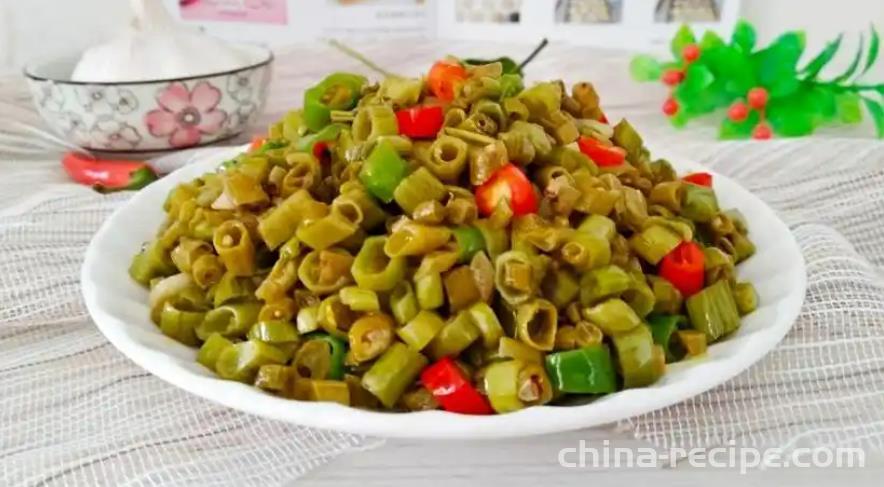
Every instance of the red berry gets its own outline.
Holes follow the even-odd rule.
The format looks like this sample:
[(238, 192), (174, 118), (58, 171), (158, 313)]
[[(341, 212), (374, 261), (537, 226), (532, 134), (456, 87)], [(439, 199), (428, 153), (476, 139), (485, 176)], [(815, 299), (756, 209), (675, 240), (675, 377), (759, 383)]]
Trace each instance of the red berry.
[(740, 101), (735, 101), (731, 106), (728, 111), (728, 118), (735, 122), (742, 122), (747, 118), (749, 111), (747, 106), (744, 102)]
[(700, 48), (695, 44), (687, 44), (683, 49), (682, 54), (685, 61), (689, 63), (695, 61), (699, 58), (700, 54)]
[(662, 109), (664, 113), (668, 116), (672, 116), (676, 114), (679, 110), (679, 105), (677, 101), (673, 98), (668, 98), (664, 103)]
[(663, 83), (669, 86), (675, 86), (682, 82), (684, 78), (684, 72), (680, 70), (675, 69), (671, 69), (664, 72), (662, 78)]
[(756, 110), (760, 110), (764, 109), (767, 104), (769, 97), (769, 95), (766, 89), (762, 87), (756, 87), (751, 89), (748, 93), (747, 98), (749, 105)]
[(773, 135), (771, 127), (767, 123), (761, 122), (753, 129), (752, 136), (754, 139), (761, 140), (766, 140), (771, 139)]

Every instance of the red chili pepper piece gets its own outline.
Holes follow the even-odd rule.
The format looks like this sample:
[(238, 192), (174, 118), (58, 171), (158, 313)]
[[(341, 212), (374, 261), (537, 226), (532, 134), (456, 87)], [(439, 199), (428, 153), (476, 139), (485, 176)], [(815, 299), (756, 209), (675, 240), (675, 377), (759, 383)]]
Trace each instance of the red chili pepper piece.
[(396, 115), (400, 134), (413, 138), (434, 138), (443, 125), (444, 114), (441, 106), (418, 106), (397, 111)]
[(712, 187), (712, 182), (713, 178), (710, 173), (702, 172), (692, 173), (685, 176), (682, 179), (687, 182), (702, 186), (708, 187)]
[(659, 267), (659, 275), (674, 285), (686, 298), (704, 289), (704, 254), (700, 246), (693, 242), (683, 242), (663, 258)]
[(313, 154), (320, 162), (325, 163), (330, 160), (330, 148), (328, 143), (324, 141), (318, 141), (313, 145), (312, 152)]
[(519, 216), (537, 212), (539, 203), (537, 194), (529, 179), (521, 169), (510, 163), (495, 171), (487, 181), (475, 189), (475, 196), (478, 209), (482, 215), (486, 216), (490, 215), (502, 200), (506, 200), (515, 216)]
[(592, 137), (582, 136), (577, 140), (580, 151), (594, 161), (597, 166), (602, 167), (618, 166), (624, 162), (627, 154), (625, 149), (615, 146), (607, 146)]
[(265, 136), (260, 135), (256, 135), (252, 138), (249, 149), (252, 151), (256, 150), (262, 147), (267, 140)]
[(431, 68), (428, 74), (427, 82), (430, 89), (439, 99), (447, 102), (453, 100), (454, 98), (457, 85), (461, 84), (467, 77), (467, 72), (463, 66), (444, 60), (439, 60)]
[(494, 413), (486, 398), (477, 391), (454, 362), (450, 358), (445, 357), (424, 369), (421, 375), (421, 383), (434, 397), (444, 410), (464, 414), (484, 415)]
[(156, 173), (145, 163), (139, 161), (117, 160), (109, 160), (95, 159), (85, 154), (70, 152), (64, 155), (62, 159), (62, 165), (69, 176), (75, 181), (81, 184), (93, 186), (96, 190), (104, 192), (123, 190), (137, 190), (157, 179)]

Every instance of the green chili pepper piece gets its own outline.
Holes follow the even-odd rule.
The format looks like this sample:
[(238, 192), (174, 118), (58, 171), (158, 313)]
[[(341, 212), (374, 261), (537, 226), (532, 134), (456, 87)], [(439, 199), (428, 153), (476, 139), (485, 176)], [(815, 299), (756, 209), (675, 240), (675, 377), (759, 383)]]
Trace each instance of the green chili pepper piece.
[(456, 240), (460, 255), (459, 262), (464, 263), (469, 261), (473, 256), (477, 252), (485, 249), (485, 241), (482, 233), (478, 228), (471, 226), (463, 226), (453, 229), (453, 233)]
[(521, 93), (524, 88), (522, 77), (517, 74), (510, 73), (506, 73), (502, 75), (500, 79), (500, 100), (513, 97)]
[(556, 390), (566, 393), (587, 394), (603, 394), (617, 391), (616, 375), (612, 359), (607, 346), (600, 344), (572, 350), (554, 353), (546, 356), (546, 370)]
[(364, 162), (359, 174), (359, 179), (371, 194), (385, 203), (390, 203), (394, 198), (394, 192), (397, 187), (406, 176), (408, 166), (395, 149), (388, 141), (380, 141)]
[(320, 131), (315, 134), (305, 136), (299, 139), (295, 147), (299, 151), (314, 154), (314, 146), (320, 142), (331, 142), (337, 140), (343, 127), (339, 124), (330, 124), (321, 129)]
[(512, 59), (508, 57), (499, 57), (499, 58), (487, 60), (473, 58), (461, 60), (466, 64), (474, 66), (478, 66), (500, 62), (502, 73), (519, 75), (521, 74), (521, 70), (518, 64)]
[(324, 128), (330, 121), (331, 110), (349, 110), (355, 106), (362, 88), (367, 82), (366, 78), (360, 75), (345, 73), (334, 73), (323, 79), (320, 83), (306, 91), (304, 95), (303, 111), (302, 115), (304, 124), (312, 131), (317, 132)]
[(653, 315), (648, 318), (648, 324), (651, 330), (653, 341), (662, 347), (666, 358), (667, 363), (676, 361), (680, 359), (673, 346), (673, 341), (675, 337), (674, 333), (679, 329), (680, 325), (683, 327), (687, 325), (687, 319), (681, 315)]

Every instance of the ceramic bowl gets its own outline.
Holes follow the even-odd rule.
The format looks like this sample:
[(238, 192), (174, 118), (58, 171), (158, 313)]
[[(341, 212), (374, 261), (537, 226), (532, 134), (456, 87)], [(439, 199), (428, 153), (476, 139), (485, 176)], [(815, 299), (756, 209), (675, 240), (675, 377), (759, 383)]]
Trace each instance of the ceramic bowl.
[(90, 150), (124, 152), (158, 151), (204, 145), (237, 135), (255, 119), (263, 108), (267, 95), (273, 57), (269, 50), (255, 46), (246, 46), (255, 62), (238, 69), (186, 78), (128, 82), (85, 82), (71, 81), (70, 76), (79, 57), (74, 56), (27, 67), (25, 73), (37, 110), (48, 125), (69, 142)]

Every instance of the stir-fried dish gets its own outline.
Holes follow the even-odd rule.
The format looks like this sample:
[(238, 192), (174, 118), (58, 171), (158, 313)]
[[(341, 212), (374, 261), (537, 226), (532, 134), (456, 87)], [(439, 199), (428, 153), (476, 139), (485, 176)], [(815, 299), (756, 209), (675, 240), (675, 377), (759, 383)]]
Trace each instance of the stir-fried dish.
[(578, 83), (569, 90), (560, 80), (524, 87), (520, 76), (503, 73), (499, 63), (472, 66), (448, 58), (435, 64), (425, 78), (388, 77), (375, 85), (359, 74), (333, 73), (305, 93), (303, 106), (270, 127), (268, 136), (214, 172), (174, 187), (165, 203), (166, 222), (133, 260), (129, 274), (150, 290), (150, 316), (166, 336), (199, 349), (197, 361), (223, 378), (247, 383), (289, 399), (336, 402), (355, 407), (407, 411), (438, 409), (467, 414), (505, 413), (578, 395), (600, 395), (653, 384), (665, 373), (666, 364), (704, 354), (707, 346), (735, 331), (758, 303), (753, 285), (736, 279), (735, 266), (755, 252), (740, 212), (719, 207), (711, 175), (699, 172), (680, 178), (666, 160), (652, 158), (638, 133), (625, 120), (610, 126), (591, 83)]

